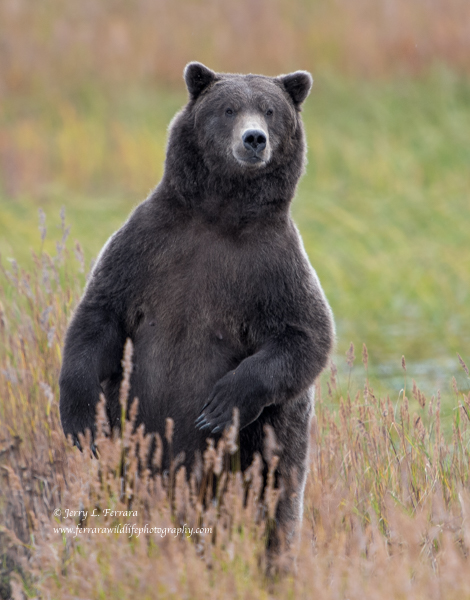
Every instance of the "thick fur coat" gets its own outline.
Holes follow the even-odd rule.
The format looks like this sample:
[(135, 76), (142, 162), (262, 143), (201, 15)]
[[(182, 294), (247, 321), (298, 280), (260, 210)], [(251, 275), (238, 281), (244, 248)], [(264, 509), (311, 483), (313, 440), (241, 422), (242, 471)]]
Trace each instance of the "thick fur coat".
[(313, 384), (328, 361), (334, 337), (333, 316), (288, 210), (304, 167), (306, 150), (300, 108), (311, 88), (311, 75), (302, 71), (275, 78), (215, 73), (198, 63), (190, 63), (184, 72), (190, 100), (171, 122), (163, 180), (148, 198), (136, 208), (122, 228), (109, 239), (99, 257), (67, 331), (60, 380), (60, 411), (64, 432), (77, 441), (77, 433), (95, 429), (95, 407), (103, 390), (112, 427), (120, 423), (119, 388), (122, 375), (121, 361), (126, 338), (132, 339), (134, 350), (130, 397), (139, 397), (138, 423), (144, 422), (147, 432), (159, 432), (163, 438), (166, 417), (174, 419), (173, 455), (183, 451), (189, 468), (197, 452), (205, 451), (208, 436), (217, 437), (230, 422), (234, 406), (239, 409), (241, 469), (250, 465), (254, 452), (262, 453), (265, 423), (273, 427), (280, 449), (279, 473), (286, 487), (278, 508), (278, 519), (284, 523), (300, 517), (307, 464), (309, 428), (313, 405)]

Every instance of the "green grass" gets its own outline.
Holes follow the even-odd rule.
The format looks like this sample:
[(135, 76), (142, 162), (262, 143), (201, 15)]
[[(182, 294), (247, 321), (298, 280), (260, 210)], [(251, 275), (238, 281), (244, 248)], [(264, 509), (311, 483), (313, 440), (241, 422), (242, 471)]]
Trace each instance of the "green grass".
[[(338, 329), (337, 366), (325, 372), (318, 387), (297, 572), (267, 582), (263, 573), (265, 524), (252, 501), (242, 511), (244, 487), (232, 477), (228, 496), (205, 510), (180, 475), (174, 495), (158, 475), (156, 485), (136, 472), (136, 453), (145, 441), (130, 434), (130, 422), (121, 437), (99, 439), (100, 461), (67, 446), (60, 424), (58, 379), (65, 328), (86, 281), (72, 250), (76, 239), (82, 244), (87, 266), (106, 240), (161, 177), (167, 124), (186, 96), (149, 89), (132, 89), (113, 94), (90, 88), (71, 96), (7, 99), (0, 112), (1, 187), (0, 250), (7, 275), (0, 273), (0, 594), (19, 598), (24, 588), (29, 597), (133, 597), (152, 598), (157, 590), (164, 597), (342, 598), (389, 597), (425, 598), (439, 590), (446, 599), (467, 597), (470, 538), (466, 516), (470, 508), (469, 477), (470, 404), (469, 379), (457, 362), (457, 351), (469, 365), (469, 151), (465, 133), (470, 130), (470, 84), (443, 71), (420, 81), (354, 82), (325, 75), (318, 77), (304, 113), (309, 145), (309, 164), (292, 209), (335, 314)], [(216, 525), (216, 539), (203, 544), (155, 535), (136, 539), (85, 533), (77, 538), (57, 533), (53, 508), (129, 508), (129, 501), (138, 512), (137, 525), (173, 526), (177, 523)], [(55, 249), (66, 231), (60, 217), (63, 205), (71, 228), (66, 251)], [(40, 206), (48, 217), (43, 253), (38, 214)], [(343, 355), (353, 340), (357, 356), (352, 367)], [(115, 525), (100, 515), (87, 526)], [(364, 341), (369, 349), (369, 363), (360, 355)], [(401, 355), (406, 354), (406, 372), (401, 365)], [(24, 270), (7, 260), (14, 257)]]
[(464, 352), (470, 341), (465, 325), (468, 321), (470, 256), (467, 241), (470, 222), (470, 150), (466, 133), (470, 130), (470, 86), (443, 73), (423, 82), (396, 82), (347, 86), (328, 80), (320, 81), (318, 96), (313, 98), (306, 116), (310, 150), (309, 176), (303, 180), (294, 213), (303, 232), (307, 249), (318, 270), (335, 310), (341, 331), (346, 337), (365, 342), (383, 357), (398, 352), (421, 359)]
[[(305, 246), (334, 311), (338, 332), (338, 355), (343, 355), (352, 340), (358, 349), (365, 341), (371, 355), (371, 375), (395, 381), (402, 354), (406, 355), (410, 378), (422, 376), (421, 385), (430, 391), (447, 386), (453, 373), (465, 390), (469, 384), (458, 365), (457, 352), (470, 362), (470, 244), (470, 145), (470, 82), (445, 70), (437, 70), (422, 80), (351, 81), (324, 73), (316, 77), (312, 94), (305, 105), (304, 113), (309, 149), (309, 163), (293, 206), (293, 215), (303, 235)], [(51, 251), (58, 234), (60, 206), (65, 206), (72, 240), (80, 240), (88, 264), (109, 236), (161, 178), (168, 122), (185, 100), (185, 94), (155, 89), (134, 89), (104, 92), (91, 88), (67, 96), (11, 99), (3, 105), (0, 126), (12, 142), (12, 160), (19, 174), (15, 177), (4, 169), (3, 194), (0, 200), (0, 251), (4, 258), (14, 256), (22, 265), (30, 262), (30, 248), (40, 250), (37, 210), (41, 206), (47, 214), (48, 235), (45, 248)], [(401, 375), (394, 385), (398, 391), (403, 384)]]

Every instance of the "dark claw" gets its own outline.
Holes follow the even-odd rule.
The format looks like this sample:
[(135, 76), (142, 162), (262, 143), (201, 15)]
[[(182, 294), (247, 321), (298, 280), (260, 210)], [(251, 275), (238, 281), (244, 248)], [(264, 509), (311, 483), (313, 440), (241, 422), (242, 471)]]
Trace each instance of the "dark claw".
[(219, 432), (222, 431), (222, 427), (223, 426), (219, 425), (215, 427), (214, 428), (211, 432), (211, 434), (214, 434)]
[(82, 453), (82, 448), (78, 438), (77, 436), (74, 436), (74, 446), (76, 446)]
[(199, 426), (199, 428), (201, 431), (205, 429), (207, 429), (211, 427), (211, 424), (209, 423), (204, 423), (204, 424)]
[(94, 457), (97, 459), (99, 458), (98, 456), (97, 449), (98, 451), (96, 444), (94, 443), (92, 443), (90, 447)]
[(195, 421), (196, 426), (197, 426), (204, 421), (205, 421), (205, 415), (202, 413)]

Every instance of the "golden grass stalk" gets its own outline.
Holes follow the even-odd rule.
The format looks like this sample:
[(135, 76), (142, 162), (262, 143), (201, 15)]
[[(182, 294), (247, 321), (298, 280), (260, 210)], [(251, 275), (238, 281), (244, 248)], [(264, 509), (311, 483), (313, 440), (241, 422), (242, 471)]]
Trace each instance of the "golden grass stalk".
[[(243, 474), (237, 470), (238, 416), (216, 446), (211, 440), (200, 463), (188, 477), (175, 456), (169, 476), (161, 472), (162, 439), (145, 434), (142, 426), (134, 428), (139, 402), (132, 403), (120, 434), (112, 434), (107, 424), (104, 396), (97, 405), (97, 441), (99, 460), (67, 444), (59, 420), (57, 383), (65, 328), (84, 282), (76, 278), (80, 267), (64, 245), (57, 256), (35, 256), (36, 270), (27, 273), (15, 264), (3, 269), (0, 287), (0, 595), (25, 594), (42, 598), (156, 597), (227, 598), (305, 597), (338, 598), (463, 598), (469, 594), (468, 565), (470, 534), (467, 517), (470, 513), (469, 448), (470, 397), (454, 385), (457, 402), (452, 419), (452, 435), (443, 437), (440, 392), (428, 402), (414, 381), (410, 400), (404, 389), (396, 403), (372, 389), (368, 376), (364, 385), (351, 375), (351, 352), (344, 373), (350, 380), (346, 395), (341, 392), (340, 375), (334, 366), (329, 380), (317, 385), (316, 417), (312, 420), (310, 466), (304, 501), (304, 517), (294, 564), (286, 554), (279, 557), (279, 575), (266, 579), (265, 543), (274, 519), (279, 489), (276, 484), (277, 442), (268, 430), (265, 457), (255, 455), (252, 466)], [(127, 411), (126, 383), (131, 373), (131, 344), (125, 350), (122, 402)], [(172, 423), (168, 420), (165, 439), (172, 442)], [(263, 488), (263, 465), (267, 467), (267, 485)], [(363, 364), (367, 368), (367, 349), (363, 348)], [(89, 434), (82, 447), (89, 448)]]

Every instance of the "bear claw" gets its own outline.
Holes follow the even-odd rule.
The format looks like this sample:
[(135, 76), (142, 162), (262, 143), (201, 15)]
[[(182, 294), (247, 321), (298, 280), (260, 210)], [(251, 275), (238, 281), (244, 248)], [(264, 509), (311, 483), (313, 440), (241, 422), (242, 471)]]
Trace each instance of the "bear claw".
[(73, 445), (77, 447), (80, 451), (80, 452), (84, 451), (82, 449), (82, 447), (78, 438), (78, 436), (74, 435), (73, 438)]
[[(83, 449), (81, 444), (77, 435), (73, 435), (73, 446), (75, 446), (81, 451), (79, 452), (83, 452)], [(99, 458), (98, 453), (98, 449), (95, 443), (91, 443), (90, 448), (91, 451), (94, 457), (97, 459)]]
[(199, 417), (196, 418), (195, 423), (197, 427), (199, 425), (206, 420), (204, 414), (200, 414)]

